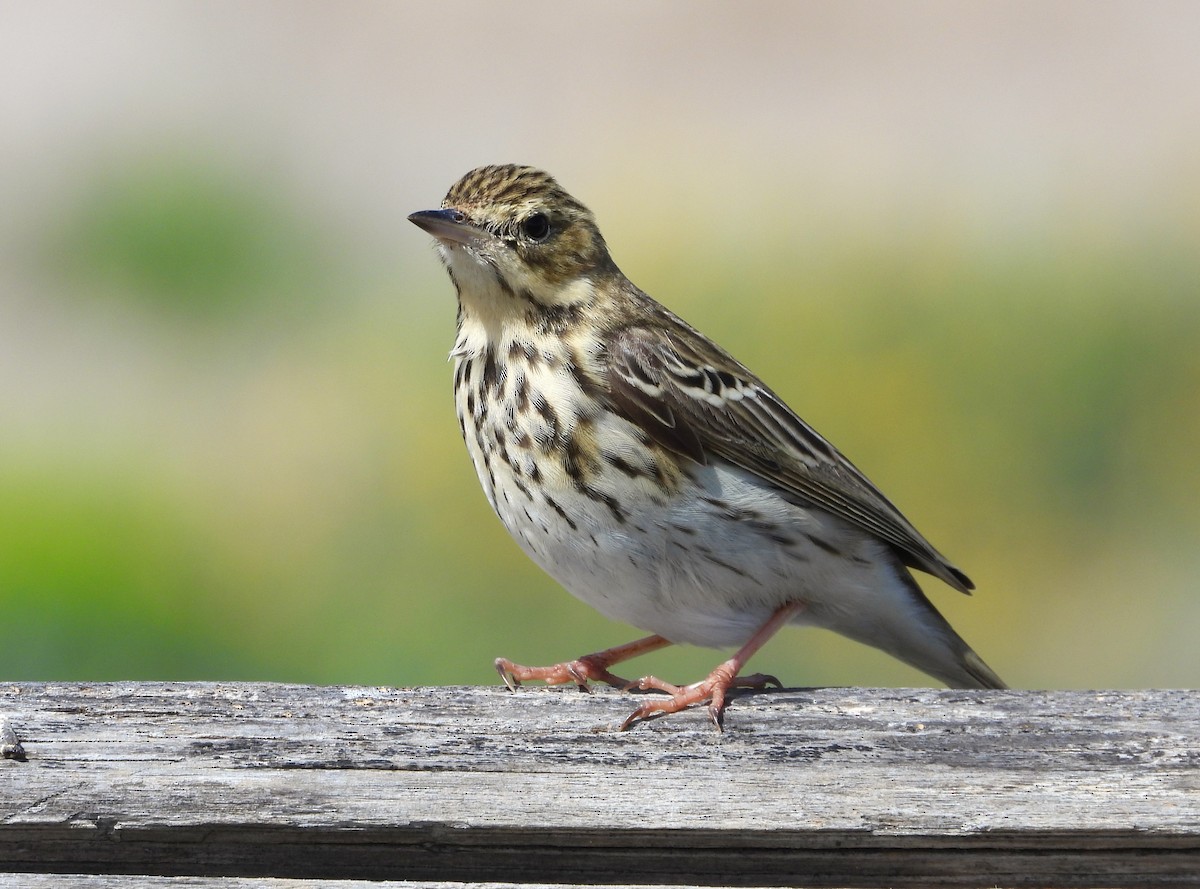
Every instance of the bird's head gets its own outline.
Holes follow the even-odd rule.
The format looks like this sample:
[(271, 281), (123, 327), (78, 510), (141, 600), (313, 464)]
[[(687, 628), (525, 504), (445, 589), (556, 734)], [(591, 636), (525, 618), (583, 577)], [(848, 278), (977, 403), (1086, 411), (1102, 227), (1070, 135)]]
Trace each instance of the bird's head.
[(549, 174), (528, 166), (500, 165), (473, 169), (451, 187), (439, 209), (416, 212), (407, 218), (437, 238), (441, 254), (459, 291), (460, 299), (468, 308), (473, 302), (513, 300), (514, 306), (489, 305), (490, 313), (518, 307), (567, 308), (594, 300), (597, 282), (617, 271), (590, 211), (561, 187)]

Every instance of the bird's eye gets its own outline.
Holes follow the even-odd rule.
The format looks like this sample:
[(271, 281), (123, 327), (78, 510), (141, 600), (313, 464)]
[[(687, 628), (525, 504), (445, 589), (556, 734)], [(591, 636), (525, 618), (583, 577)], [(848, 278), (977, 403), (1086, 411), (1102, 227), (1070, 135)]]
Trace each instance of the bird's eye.
[(549, 236), (551, 228), (550, 220), (544, 213), (538, 212), (530, 215), (520, 225), (521, 231), (528, 239), (534, 242), (542, 242)]

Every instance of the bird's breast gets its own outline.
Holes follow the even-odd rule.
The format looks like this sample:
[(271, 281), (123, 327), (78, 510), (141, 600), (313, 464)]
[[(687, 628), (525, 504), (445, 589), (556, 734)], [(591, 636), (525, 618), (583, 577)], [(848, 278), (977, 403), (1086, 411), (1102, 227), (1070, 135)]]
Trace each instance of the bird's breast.
[(649, 436), (608, 409), (603, 381), (580, 354), (567, 347), (519, 339), (455, 358), (455, 401), (462, 435), (488, 500), (510, 530), (549, 510), (564, 524), (620, 525), (645, 501), (663, 502), (681, 484), (682, 472), (677, 460), (650, 440)]
[(827, 584), (845, 558), (833, 551), (847, 544), (841, 523), (795, 507), (743, 471), (717, 460), (706, 467), (664, 450), (641, 429), (611, 410), (595, 380), (581, 375), (567, 353), (549, 348), (528, 352), (520, 343), (455, 358), (455, 400), (463, 437), (488, 501), (514, 539), (540, 567), (580, 598), (610, 617), (683, 641), (715, 645), (733, 644), (746, 637), (778, 605), (799, 592), (798, 572)]

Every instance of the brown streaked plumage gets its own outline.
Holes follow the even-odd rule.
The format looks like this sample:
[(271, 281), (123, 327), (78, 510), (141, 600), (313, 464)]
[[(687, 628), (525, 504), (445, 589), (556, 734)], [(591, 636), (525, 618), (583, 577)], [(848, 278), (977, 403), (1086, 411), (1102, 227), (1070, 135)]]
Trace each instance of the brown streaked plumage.
[[(590, 212), (542, 170), (509, 165), (478, 168), (451, 187), (439, 210), (416, 212), (409, 219), (435, 236), (459, 298), (458, 333), (453, 351), (456, 406), (463, 435), (488, 500), (519, 545), (567, 589), (611, 617), (651, 630), (654, 636), (547, 669), (523, 667), (500, 658), (496, 665), (510, 687), (530, 678), (581, 685), (593, 680), (668, 692), (639, 707), (623, 724), (706, 701), (718, 727), (729, 687), (765, 685), (772, 677), (739, 675), (749, 657), (785, 622), (817, 624), (880, 648), (956, 687), (1003, 688), (1003, 683), (947, 624), (909, 575), (909, 567), (925, 571), (964, 593), (973, 588), (969, 578), (936, 550), (869, 480), (740, 362), (634, 286), (616, 266)], [(674, 642), (742, 647), (703, 681), (681, 688), (650, 677), (628, 684), (607, 670), (622, 660)]]

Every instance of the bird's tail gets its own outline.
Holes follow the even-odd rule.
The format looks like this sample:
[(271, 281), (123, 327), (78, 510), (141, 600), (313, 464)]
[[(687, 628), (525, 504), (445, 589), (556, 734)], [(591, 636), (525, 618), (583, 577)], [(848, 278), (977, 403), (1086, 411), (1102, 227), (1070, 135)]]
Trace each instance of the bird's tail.
[(925, 595), (906, 567), (896, 563), (896, 575), (908, 590), (914, 620), (905, 621), (903, 626), (893, 626), (889, 644), (880, 645), (878, 640), (865, 640), (877, 645), (903, 661), (957, 689), (1004, 689), (1008, 686), (956, 632)]
[[(970, 648), (964, 642), (959, 658), (963, 676), (956, 673), (954, 677), (942, 677), (949, 687), (954, 688), (1004, 689), (1009, 686)], [(972, 680), (968, 682), (963, 681), (964, 676)], [(960, 636), (958, 641), (962, 642)]]
[[(958, 634), (927, 598), (910, 575), (909, 580), (927, 611), (926, 622), (931, 633), (924, 639), (926, 643), (905, 653), (897, 653), (901, 658), (915, 667), (943, 681), (948, 687), (958, 689), (1004, 689), (1009, 687)], [(941, 644), (930, 644), (936, 636), (941, 636)]]

